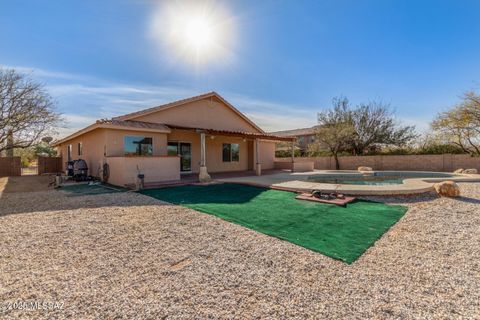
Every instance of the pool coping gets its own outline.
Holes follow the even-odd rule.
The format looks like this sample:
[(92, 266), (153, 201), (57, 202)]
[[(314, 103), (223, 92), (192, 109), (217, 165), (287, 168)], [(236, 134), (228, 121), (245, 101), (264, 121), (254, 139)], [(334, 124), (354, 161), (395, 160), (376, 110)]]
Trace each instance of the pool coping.
[[(316, 171), (297, 173), (280, 173), (267, 176), (259, 176), (241, 177), (218, 179), (218, 181), (232, 183), (238, 183), (284, 190), (302, 192), (309, 192), (313, 190), (321, 190), (325, 192), (336, 192), (351, 195), (365, 196), (370, 195), (405, 195), (425, 193), (433, 191), (435, 183), (443, 181), (468, 182), (480, 182), (480, 174), (455, 174), (455, 177), (423, 178), (410, 178), (404, 179), (402, 184), (394, 185), (356, 185), (323, 183), (308, 181), (308, 177), (315, 175), (350, 177), (357, 177), (362, 176), (362, 172), (353, 171), (314, 170)], [(449, 174), (444, 172), (406, 171), (401, 172), (416, 174)], [(388, 171), (371, 171), (371, 174), (390, 172), (396, 172), (390, 170)]]

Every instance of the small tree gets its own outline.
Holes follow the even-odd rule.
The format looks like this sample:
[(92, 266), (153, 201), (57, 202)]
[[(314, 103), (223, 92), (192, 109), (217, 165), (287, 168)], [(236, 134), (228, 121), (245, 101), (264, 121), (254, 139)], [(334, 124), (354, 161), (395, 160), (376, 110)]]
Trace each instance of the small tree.
[(440, 135), (450, 143), (459, 147), (466, 153), (477, 156), (480, 156), (480, 96), (470, 91), (469, 93), (465, 94), (461, 103), (450, 110), (439, 114), (432, 124), (432, 128), (436, 133)]
[(339, 153), (346, 151), (349, 147), (355, 133), (355, 129), (351, 117), (351, 113), (348, 108), (348, 99), (344, 98), (335, 98), (333, 101), (333, 109), (328, 110), (318, 113), (318, 123), (319, 125), (316, 131), (317, 140), (321, 147), (327, 148), (335, 160), (335, 164), (337, 171), (340, 167), (338, 157)]
[(403, 146), (418, 136), (415, 132), (415, 126), (402, 126), (398, 125), (388, 105), (376, 102), (370, 102), (372, 103), (359, 105), (351, 113), (352, 122), (355, 128), (355, 134), (351, 142), (351, 148), (354, 154), (358, 155), (362, 155), (369, 150), (376, 150), (380, 146)]
[(33, 149), (36, 156), (40, 156), (53, 157), (57, 156), (57, 152), (55, 148), (54, 148), (50, 145), (44, 142), (43, 142), (36, 144)]
[(348, 142), (351, 138), (355, 131), (353, 126), (349, 123), (345, 122), (346, 123), (337, 123), (325, 125), (317, 129), (317, 135), (318, 141), (326, 147), (334, 157), (336, 170), (340, 170), (340, 165), (338, 157), (339, 153), (347, 150), (349, 146)]
[(10, 69), (0, 69), (0, 152), (7, 149), (10, 153), (14, 149), (23, 148), (27, 148), (38, 142), (42, 136), (53, 131), (55, 126), (59, 123), (61, 119), (59, 114), (54, 111), (54, 103), (52, 99), (41, 84), (34, 81), (27, 76)]

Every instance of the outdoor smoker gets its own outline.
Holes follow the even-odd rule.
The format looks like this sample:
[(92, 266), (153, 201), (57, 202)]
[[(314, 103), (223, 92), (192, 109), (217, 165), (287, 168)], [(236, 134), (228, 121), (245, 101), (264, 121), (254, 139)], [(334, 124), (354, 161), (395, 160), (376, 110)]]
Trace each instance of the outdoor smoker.
[(80, 159), (76, 160), (68, 161), (67, 164), (66, 168), (67, 168), (66, 172), (67, 176), (71, 177), (76, 181), (82, 181), (87, 180), (88, 176), (88, 167), (86, 161), (82, 159)]

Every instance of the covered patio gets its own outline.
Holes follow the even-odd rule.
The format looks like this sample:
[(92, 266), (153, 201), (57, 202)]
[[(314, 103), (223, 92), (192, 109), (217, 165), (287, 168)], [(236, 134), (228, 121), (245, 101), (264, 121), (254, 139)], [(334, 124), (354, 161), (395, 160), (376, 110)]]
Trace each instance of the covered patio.
[[(181, 181), (194, 181), (207, 182), (214, 178), (221, 177), (246, 176), (267, 174), (276, 172), (273, 167), (273, 159), (267, 159), (271, 164), (266, 168), (262, 168), (262, 163), (267, 161), (262, 154), (262, 148), (266, 148), (266, 144), (272, 144), (276, 142), (283, 141), (290, 142), (292, 150), (294, 150), (295, 142), (295, 138), (289, 137), (283, 137), (262, 133), (255, 133), (249, 132), (221, 130), (167, 125), (173, 131), (169, 136), (169, 141), (176, 138), (176, 134), (181, 132), (182, 136), (195, 134), (199, 140), (199, 167), (198, 174), (195, 172), (186, 172), (181, 175)], [(238, 147), (237, 152), (245, 152), (246, 154), (241, 154), (242, 162), (246, 161), (246, 166), (239, 169), (223, 170), (218, 170), (218, 163), (212, 164), (212, 160), (221, 156), (220, 151), (225, 158), (225, 152), (229, 153), (228, 146), (231, 143), (223, 143), (222, 150), (218, 150), (219, 146), (214, 143), (215, 140), (221, 140), (221, 142), (230, 142), (232, 138), (247, 145), (243, 147)], [(291, 162), (294, 163), (294, 152), (292, 152)], [(209, 169), (215, 167), (214, 171)], [(190, 156), (194, 157), (194, 153)], [(236, 161), (240, 161), (237, 157)]]

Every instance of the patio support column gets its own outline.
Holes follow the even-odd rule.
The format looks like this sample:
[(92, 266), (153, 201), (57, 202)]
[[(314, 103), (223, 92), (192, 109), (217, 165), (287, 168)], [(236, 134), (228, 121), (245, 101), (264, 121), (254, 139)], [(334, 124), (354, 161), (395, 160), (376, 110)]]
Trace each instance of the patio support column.
[(206, 145), (205, 132), (200, 132), (201, 150), (200, 164), (199, 181), (202, 182), (207, 182), (211, 181), (211, 177), (208, 173), (206, 165)]
[(295, 164), (294, 166), (295, 158), (295, 142), (293, 139), (291, 142), (291, 156), (292, 168), (292, 172), (294, 172), (294, 170)]
[(259, 157), (259, 147), (260, 143), (259, 142), (259, 138), (255, 139), (255, 143), (256, 161), (256, 165), (255, 169), (256, 171), (256, 175), (259, 176), (261, 175), (261, 163)]

